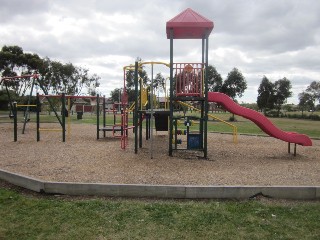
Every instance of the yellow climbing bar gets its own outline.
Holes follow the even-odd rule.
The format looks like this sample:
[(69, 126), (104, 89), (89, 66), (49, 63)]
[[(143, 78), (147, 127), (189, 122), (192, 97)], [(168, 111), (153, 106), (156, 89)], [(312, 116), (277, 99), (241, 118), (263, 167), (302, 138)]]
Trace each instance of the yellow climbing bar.
[[(208, 115), (208, 116), (227, 125), (233, 128), (233, 141), (234, 143), (238, 143), (237, 135), (238, 135), (237, 131), (237, 127), (236, 126), (225, 121), (213, 115), (209, 114)], [(179, 101), (176, 101), (182, 105), (189, 107), (196, 111), (201, 112), (201, 110), (189, 104)]]
[(139, 63), (139, 67), (140, 66), (147, 64), (151, 64), (152, 65), (156, 64), (160, 64), (164, 65), (168, 67), (170, 67), (170, 64), (168, 63), (163, 62), (159, 62), (155, 61), (157, 62), (149, 61), (151, 62), (143, 62)]
[[(127, 65), (129, 66), (124, 66), (123, 69), (124, 71), (129, 70), (130, 71), (134, 71), (135, 70), (135, 66), (133, 65)], [(138, 71), (142, 71), (142, 68), (138, 68)]]
[(37, 107), (37, 105), (33, 105), (21, 104), (17, 105), (19, 104), (15, 105), (18, 107)]
[(49, 129), (43, 128), (39, 128), (39, 131), (62, 131), (62, 129)]
[(237, 138), (238, 134), (237, 132), (237, 128), (236, 126), (225, 121), (213, 115), (209, 114), (207, 115), (214, 119), (223, 123), (224, 123), (233, 128), (233, 141), (234, 143), (238, 143), (238, 139)]

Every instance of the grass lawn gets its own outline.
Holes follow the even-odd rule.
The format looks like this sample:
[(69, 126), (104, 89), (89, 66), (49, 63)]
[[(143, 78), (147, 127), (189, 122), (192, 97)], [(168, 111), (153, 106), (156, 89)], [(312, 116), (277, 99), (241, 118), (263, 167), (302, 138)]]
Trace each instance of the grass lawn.
[(297, 202), (262, 200), (232, 201), (219, 201), (215, 200), (205, 201), (146, 200), (90, 198), (73, 198), (69, 197), (32, 195), (0, 187), (0, 239), (320, 239), (320, 202)]
[[(320, 121), (307, 120), (301, 119), (277, 118), (268, 118), (279, 128), (285, 131), (296, 132), (308, 135), (309, 137), (320, 138)], [(265, 134), (259, 127), (249, 120), (246, 119), (239, 116), (235, 116), (237, 121), (230, 123), (236, 126), (238, 130), (238, 133), (253, 134)], [(218, 121), (214, 121), (209, 116), (208, 131), (211, 132), (231, 132), (233, 131), (232, 127)], [(85, 113), (81, 120), (77, 120), (77, 114), (71, 115), (71, 122), (74, 123), (80, 124), (84, 123), (89, 124), (96, 124), (97, 120), (95, 114)], [(49, 115), (44, 114), (40, 116), (40, 122), (59, 122), (56, 118), (53, 113)], [(230, 113), (213, 113), (214, 116), (219, 118), (227, 122), (232, 115)], [(107, 114), (106, 121), (107, 119), (107, 124), (113, 124), (113, 114)], [(13, 122), (8, 118), (0, 117), (0, 122)], [(34, 112), (31, 115), (31, 122), (35, 122), (36, 118)], [(23, 122), (23, 116), (21, 112), (19, 115), (19, 123)], [(129, 122), (132, 122), (132, 115), (129, 115)], [(121, 121), (120, 120), (120, 116), (117, 117), (117, 122)], [(100, 123), (102, 126), (102, 117), (100, 117)], [(179, 126), (179, 129), (183, 129), (183, 126)], [(197, 115), (197, 113), (193, 112), (192, 115)], [(66, 118), (66, 123), (68, 122), (68, 118)], [(1, 115), (6, 116), (2, 112)], [(194, 129), (198, 129), (197, 125)], [(179, 115), (183, 115), (182, 111), (180, 114)]]
[[(206, 201), (152, 200), (119, 199), (105, 198), (77, 198), (57, 196), (46, 196), (8, 188), (0, 184), (0, 239), (320, 239), (320, 201), (309, 202), (295, 201), (253, 200), (241, 201), (226, 201), (210, 200)], [(282, 130), (304, 133), (312, 137), (320, 137), (320, 122), (316, 121), (279, 118), (272, 118), (271, 121)], [(238, 133), (262, 134), (261, 130), (253, 123), (240, 117), (236, 117), (237, 121), (233, 123), (238, 127)], [(224, 124), (211, 120), (208, 125), (208, 130), (218, 132), (232, 132), (231, 128)], [(76, 114), (70, 117), (73, 123), (96, 124), (96, 115), (84, 114), (82, 120), (77, 120)], [(41, 115), (41, 122), (58, 122), (54, 116)], [(214, 114), (224, 120), (228, 120), (231, 114)], [(108, 123), (112, 123), (113, 115), (108, 115), (107, 119)], [(0, 121), (10, 122), (10, 119), (1, 118)], [(32, 115), (31, 122), (35, 121), (36, 116)], [(18, 123), (21, 124), (21, 116)]]

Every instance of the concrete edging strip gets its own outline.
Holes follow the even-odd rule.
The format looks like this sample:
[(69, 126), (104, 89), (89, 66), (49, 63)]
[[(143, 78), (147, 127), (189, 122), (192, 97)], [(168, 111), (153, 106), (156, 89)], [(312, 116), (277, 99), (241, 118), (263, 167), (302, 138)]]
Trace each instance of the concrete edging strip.
[(14, 173), (0, 169), (0, 179), (4, 180), (12, 184), (37, 192), (43, 192), (44, 190), (44, 183), (40, 180), (36, 179), (26, 176), (19, 174)]
[(320, 186), (211, 186), (167, 185), (155, 185), (133, 184), (115, 184), (93, 183), (50, 182), (43, 181), (22, 175), (3, 170), (0, 169), (0, 179), (4, 180), (15, 185), (37, 192), (44, 192), (50, 194), (81, 195), (92, 195), (118, 197), (136, 197), (159, 198), (196, 199), (246, 199), (260, 195), (277, 199), (315, 200), (316, 199), (320, 199)]

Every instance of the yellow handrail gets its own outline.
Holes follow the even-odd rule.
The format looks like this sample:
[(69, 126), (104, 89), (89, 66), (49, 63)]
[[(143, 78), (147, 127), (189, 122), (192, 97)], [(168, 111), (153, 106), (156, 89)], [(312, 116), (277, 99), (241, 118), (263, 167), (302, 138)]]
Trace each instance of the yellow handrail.
[(156, 64), (160, 64), (164, 65), (168, 67), (170, 67), (170, 64), (168, 63), (163, 62), (159, 62), (155, 61), (156, 62), (151, 61), (149, 62), (141, 62), (140, 61), (139, 66), (141, 66), (145, 64), (153, 64), (151, 65)]
[(128, 111), (133, 111), (135, 106), (135, 102), (134, 101), (128, 109)]
[[(237, 132), (237, 128), (236, 126), (225, 121), (213, 115), (209, 114), (207, 115), (214, 119), (226, 124), (231, 127), (233, 128), (233, 141), (234, 143), (238, 143), (237, 134), (238, 136)], [(196, 111), (201, 112), (201, 110), (189, 104), (179, 101), (176, 101), (182, 105), (189, 107), (195, 110)]]
[(42, 128), (37, 129), (40, 131), (62, 131), (62, 129), (50, 129)]
[(30, 105), (26, 104), (18, 104), (15, 106), (20, 107), (35, 107), (38, 105), (32, 105), (28, 104)]

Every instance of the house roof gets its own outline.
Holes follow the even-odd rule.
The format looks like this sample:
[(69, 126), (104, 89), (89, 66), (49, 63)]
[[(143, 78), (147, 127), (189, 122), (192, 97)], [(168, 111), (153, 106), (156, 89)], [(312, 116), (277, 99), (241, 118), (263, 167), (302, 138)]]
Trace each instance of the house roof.
[(170, 29), (173, 29), (173, 39), (201, 39), (209, 36), (214, 26), (213, 22), (196, 12), (190, 8), (188, 8), (170, 20), (166, 24), (166, 28), (167, 38), (170, 39)]

